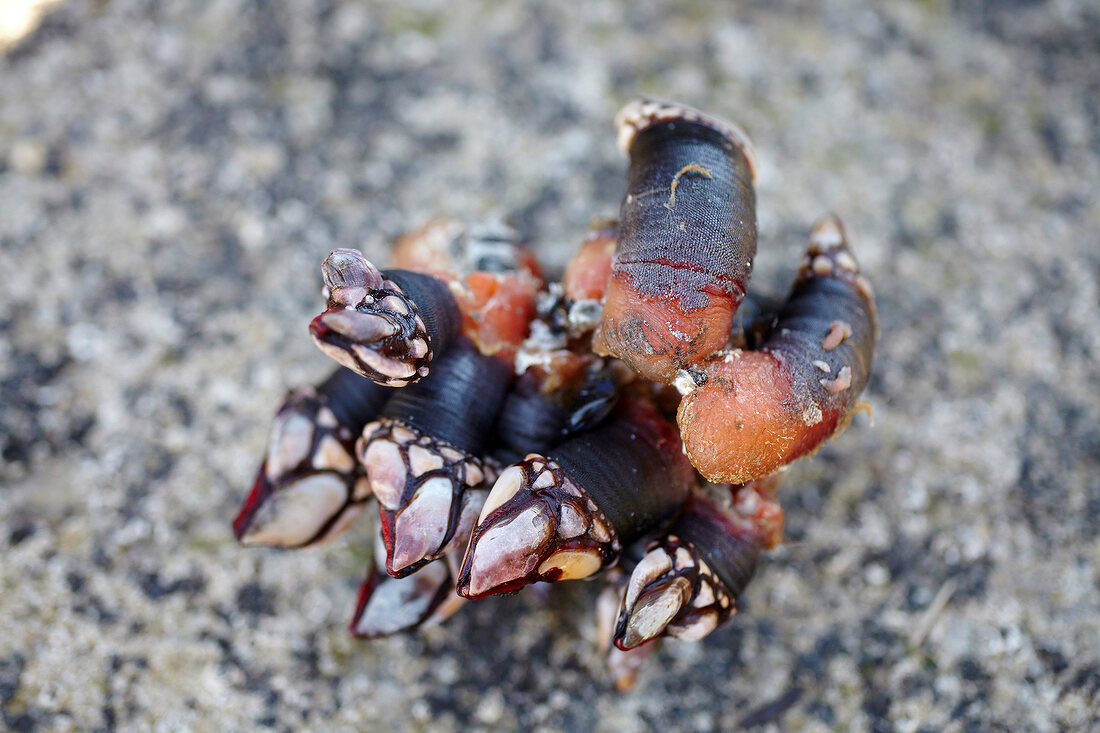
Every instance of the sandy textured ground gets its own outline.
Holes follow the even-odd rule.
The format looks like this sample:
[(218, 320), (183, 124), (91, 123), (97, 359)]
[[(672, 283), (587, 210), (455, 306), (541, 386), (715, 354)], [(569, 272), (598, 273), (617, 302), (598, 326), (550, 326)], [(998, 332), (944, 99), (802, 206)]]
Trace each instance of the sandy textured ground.
[[(1092, 2), (858, 3), (635, 3), (404, 3), (92, 0), (62, 4), (32, 36), (0, 58), (0, 548), (0, 726), (15, 730), (722, 730), (1085, 731), (1100, 715), (1100, 250), (1100, 14)], [(343, 630), (365, 565), (365, 528), (324, 550), (298, 553), (239, 549), (228, 526), (254, 471), (274, 405), (286, 387), (318, 378), (328, 367), (304, 331), (319, 303), (317, 263), (334, 246), (359, 246), (380, 258), (393, 235), (440, 212), (475, 217), (506, 213), (539, 238), (546, 261), (564, 264), (591, 216), (616, 213), (625, 173), (610, 123), (618, 105), (640, 93), (677, 98), (737, 120), (751, 133), (760, 156), (758, 283), (781, 291), (794, 270), (812, 221), (828, 209), (843, 214), (877, 292), (883, 332), (868, 395), (875, 413), (787, 475), (788, 538), (747, 592), (743, 615), (701, 644), (666, 644), (632, 693), (617, 695), (607, 681), (591, 623), (592, 583), (473, 604), (443, 628), (365, 646)]]

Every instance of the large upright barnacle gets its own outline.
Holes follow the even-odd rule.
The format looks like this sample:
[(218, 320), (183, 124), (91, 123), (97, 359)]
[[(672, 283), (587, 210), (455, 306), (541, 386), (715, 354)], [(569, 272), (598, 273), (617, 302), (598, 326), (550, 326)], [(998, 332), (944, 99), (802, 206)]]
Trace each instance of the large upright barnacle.
[(726, 346), (737, 308), (744, 297), (756, 248), (756, 233), (753, 156), (746, 137), (732, 125), (683, 106), (638, 101), (626, 106), (617, 117), (621, 148), (631, 156), (627, 190), (621, 209), (617, 244), (600, 327), (593, 341), (594, 350), (619, 357), (648, 380), (670, 383), (679, 372)]
[(471, 598), (512, 590), (538, 580), (549, 581), (587, 577), (616, 560), (623, 546), (668, 520), (682, 504), (694, 482), (694, 475), (683, 454), (677, 432), (644, 399), (630, 398), (605, 425), (571, 439), (544, 454), (533, 453), (502, 472), (485, 502), (464, 560), (458, 582), (458, 593)]
[(267, 453), (254, 481), (253, 488), (233, 524), (235, 534), (241, 543), (298, 547), (312, 544), (335, 537), (360, 513), (371, 491), (354, 454), (354, 442), (365, 424), (378, 415), (391, 391), (341, 367), (316, 387), (301, 387), (290, 392), (278, 409), (272, 426)]
[(694, 466), (711, 481), (741, 483), (766, 475), (817, 448), (848, 422), (869, 375), (876, 333), (876, 317), (870, 283), (862, 276), (838, 217), (828, 217), (814, 227), (808, 252), (776, 324), (759, 350), (730, 349), (717, 355), (696, 369), (700, 376), (689, 381), (677, 417), (686, 450)]

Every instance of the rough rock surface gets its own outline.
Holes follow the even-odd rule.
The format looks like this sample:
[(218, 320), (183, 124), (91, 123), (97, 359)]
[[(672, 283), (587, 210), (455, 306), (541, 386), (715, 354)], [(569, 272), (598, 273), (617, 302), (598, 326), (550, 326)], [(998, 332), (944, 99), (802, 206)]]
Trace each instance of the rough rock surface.
[[(827, 3), (592, 2), (573, 4), (442, 2), (407, 3), (92, 0), (64, 3), (0, 60), (0, 727), (13, 730), (702, 730), (1086, 730), (1100, 715), (1100, 248), (1100, 13), (1091, 2)], [(381, 259), (392, 236), (441, 212), (475, 217), (507, 212), (538, 237), (545, 260), (563, 265), (591, 217), (616, 213), (626, 164), (616, 151), (611, 115), (640, 92), (682, 100), (741, 122), (760, 153), (758, 282), (782, 291), (797, 265), (811, 221), (830, 209), (843, 215), (877, 292), (883, 333), (868, 393), (875, 415), (787, 473), (788, 543), (770, 557), (733, 624), (699, 644), (666, 643), (633, 692), (617, 695), (607, 681), (590, 620), (597, 586), (582, 583), (471, 604), (441, 629), (370, 644), (353, 643), (344, 629), (367, 558), (365, 528), (322, 550), (293, 553), (238, 548), (228, 528), (262, 449), (273, 407), (286, 387), (319, 378), (328, 367), (304, 329), (319, 302), (318, 261), (333, 247), (357, 246)]]

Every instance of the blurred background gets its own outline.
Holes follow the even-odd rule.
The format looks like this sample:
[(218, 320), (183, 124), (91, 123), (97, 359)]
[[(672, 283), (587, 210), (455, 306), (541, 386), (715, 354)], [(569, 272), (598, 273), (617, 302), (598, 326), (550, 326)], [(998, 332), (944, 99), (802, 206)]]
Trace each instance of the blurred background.
[[(1100, 715), (1100, 248), (1100, 9), (1090, 1), (735, 3), (594, 0), (585, 4), (214, 0), (2, 0), (0, 43), (0, 727), (15, 730), (698, 730), (1086, 730)], [(442, 628), (368, 644), (351, 641), (345, 629), (367, 562), (370, 533), (358, 526), (331, 547), (300, 553), (238, 548), (229, 529), (263, 449), (273, 409), (287, 387), (317, 380), (330, 368), (305, 331), (320, 302), (319, 262), (332, 247), (356, 247), (382, 261), (392, 237), (437, 215), (508, 216), (535, 239), (542, 260), (561, 268), (584, 235), (590, 217), (616, 215), (627, 165), (616, 149), (612, 118), (619, 105), (642, 93), (676, 99), (740, 122), (758, 150), (760, 249), (754, 283), (780, 293), (788, 287), (814, 220), (829, 210), (842, 215), (877, 294), (882, 333), (867, 396), (875, 412), (786, 474), (787, 542), (767, 559), (731, 624), (699, 644), (666, 643), (629, 693), (615, 693), (595, 639), (595, 583), (578, 583), (470, 604)]]

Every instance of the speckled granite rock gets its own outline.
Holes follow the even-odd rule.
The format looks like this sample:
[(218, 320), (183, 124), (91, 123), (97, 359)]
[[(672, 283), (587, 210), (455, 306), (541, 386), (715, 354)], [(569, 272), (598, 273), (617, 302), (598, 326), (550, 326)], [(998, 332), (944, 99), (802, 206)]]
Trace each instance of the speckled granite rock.
[[(816, 5), (591, 2), (580, 5), (408, 2), (67, 2), (0, 62), (0, 548), (0, 712), (8, 730), (729, 730), (1085, 730), (1100, 716), (1100, 249), (1100, 75), (1100, 15), (1090, 2), (912, 3), (888, 8), (847, 0)], [(878, 293), (883, 334), (869, 391), (875, 414), (787, 474), (788, 543), (771, 557), (734, 624), (700, 644), (666, 644), (633, 693), (613, 693), (590, 624), (595, 585), (557, 587), (546, 604), (530, 593), (472, 604), (443, 628), (368, 645), (351, 642), (344, 629), (366, 561), (364, 529), (324, 550), (288, 553), (237, 548), (228, 526), (256, 465), (274, 405), (285, 387), (317, 378), (328, 367), (304, 329), (318, 302), (317, 262), (334, 246), (359, 246), (380, 259), (393, 235), (440, 212), (477, 217), (506, 212), (539, 238), (546, 261), (564, 264), (591, 216), (615, 214), (624, 182), (610, 121), (619, 104), (641, 92), (676, 98), (736, 119), (752, 134), (761, 159), (759, 283), (785, 288), (812, 220), (829, 209), (843, 214)]]

